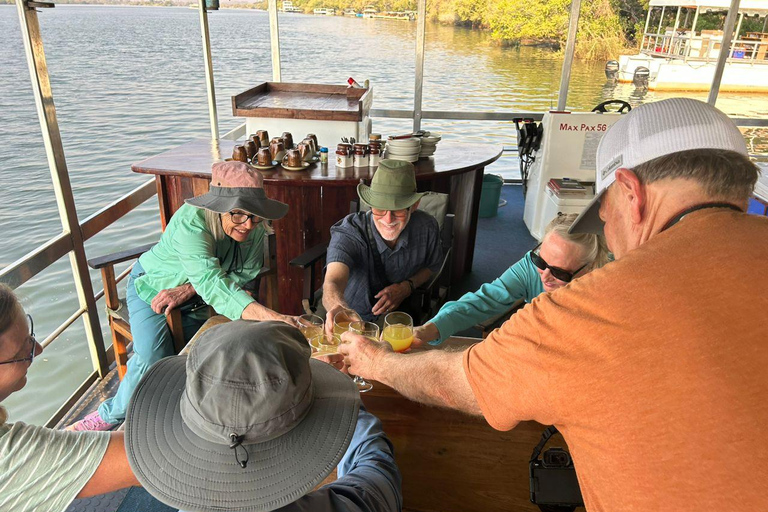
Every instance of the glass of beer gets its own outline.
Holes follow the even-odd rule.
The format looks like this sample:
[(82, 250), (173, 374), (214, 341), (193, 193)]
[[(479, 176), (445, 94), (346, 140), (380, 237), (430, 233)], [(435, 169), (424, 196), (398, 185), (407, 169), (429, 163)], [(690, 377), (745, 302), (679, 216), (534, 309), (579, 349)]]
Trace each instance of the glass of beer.
[(308, 341), (324, 332), (324, 323), (323, 319), (316, 315), (308, 314), (297, 317), (297, 326)]
[(385, 316), (384, 327), (382, 338), (391, 345), (394, 351), (399, 352), (403, 352), (411, 346), (413, 339), (413, 320), (411, 316), (406, 313), (400, 312), (393, 312)]
[[(378, 325), (371, 322), (360, 321), (350, 322), (349, 331), (363, 336), (374, 342), (379, 342), (379, 338), (380, 330)], [(354, 381), (360, 392), (365, 392), (370, 391), (373, 387), (373, 385), (362, 378), (358, 376), (354, 376)]]

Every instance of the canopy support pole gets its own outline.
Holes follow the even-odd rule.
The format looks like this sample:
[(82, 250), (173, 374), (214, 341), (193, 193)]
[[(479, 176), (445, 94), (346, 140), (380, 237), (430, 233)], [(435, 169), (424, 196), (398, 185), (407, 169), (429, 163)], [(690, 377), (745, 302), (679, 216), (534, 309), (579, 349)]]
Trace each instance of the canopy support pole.
[(740, 4), (740, 0), (731, 0), (729, 10), (725, 22), (720, 52), (718, 58), (714, 75), (707, 102), (714, 107), (719, 91), (725, 65), (730, 53), (732, 39)]
[(568, 36), (567, 40), (563, 65), (561, 75), (560, 87), (558, 96), (557, 111), (563, 111), (566, 109), (568, 92), (571, 72), (575, 50), (575, 43), (580, 13), (581, 0), (572, 0), (569, 24)]
[(665, 13), (665, 6), (662, 6), (662, 9), (660, 18), (657, 31), (657, 35), (661, 35), (661, 31), (664, 17)]
[(215, 92), (214, 77), (212, 64), (211, 47), (208, 20), (205, 0), (199, 0), (199, 9), (201, 30), (205, 68), (207, 92), (211, 133), (212, 140), (216, 141), (219, 137)]
[(279, 33), (278, 17), (277, 0), (269, 0), (268, 9), (270, 28), (270, 40), (272, 64), (273, 78), (273, 82), (281, 82), (281, 71)]
[[(16, 0), (26, 57), (29, 69), (35, 103), (62, 226), (63, 234), (70, 237), (72, 246), (69, 256), (80, 309), (86, 311), (83, 315), (84, 327), (94, 369), (103, 378), (109, 371), (99, 318), (84, 248), (84, 238), (79, 222), (58, 123), (47, 66), (37, 13), (34, 7), (30, 7), (27, 0)], [(55, 7), (52, 3), (45, 6)]]
[(418, 19), (416, 39), (416, 55), (415, 78), (414, 103), (413, 126), (413, 131), (416, 132), (421, 129), (422, 113), (423, 91), (425, 48), (426, 22), (426, 0), (418, 0)]

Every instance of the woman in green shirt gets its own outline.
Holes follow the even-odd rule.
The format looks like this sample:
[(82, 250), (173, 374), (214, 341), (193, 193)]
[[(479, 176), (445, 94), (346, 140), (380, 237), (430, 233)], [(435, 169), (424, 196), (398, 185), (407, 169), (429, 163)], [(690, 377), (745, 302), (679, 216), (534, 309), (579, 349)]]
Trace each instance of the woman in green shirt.
[(414, 346), (423, 346), (427, 341), (432, 345), (438, 345), (457, 332), (467, 329), (489, 318), (506, 312), (520, 299), (529, 302), (541, 293), (553, 291), (566, 285), (573, 279), (602, 266), (610, 260), (604, 238), (590, 234), (571, 234), (567, 231), (576, 219), (576, 214), (557, 216), (547, 227), (541, 243), (492, 282), (482, 285), (477, 291), (466, 293), (457, 301), (447, 302), (433, 318), (414, 332)]
[[(157, 361), (173, 354), (173, 341), (165, 319), (165, 312), (182, 305), (197, 294), (219, 313), (233, 320), (240, 318), (254, 320), (281, 320), (294, 325), (295, 319), (275, 312), (259, 304), (243, 287), (256, 277), (263, 264), (263, 245), (267, 230), (263, 219), (274, 220), (284, 217), (289, 205), (266, 198), (262, 177), (258, 171), (241, 162), (221, 162), (213, 165), (211, 187), (208, 193), (188, 200), (173, 216), (159, 242), (149, 251), (141, 256), (131, 272), (127, 288), (127, 301), (133, 337), (133, 356), (128, 362), (126, 374), (115, 396), (101, 404), (98, 410), (67, 428), (71, 430), (110, 430), (123, 421), (130, 396), (144, 373)], [(204, 312), (192, 310), (183, 312), (184, 336), (188, 341), (205, 321)]]

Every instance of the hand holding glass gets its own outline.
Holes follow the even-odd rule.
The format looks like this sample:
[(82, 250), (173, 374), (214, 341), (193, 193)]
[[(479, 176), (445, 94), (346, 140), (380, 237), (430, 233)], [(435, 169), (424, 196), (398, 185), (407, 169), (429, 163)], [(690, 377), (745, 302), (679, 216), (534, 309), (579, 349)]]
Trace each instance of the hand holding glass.
[[(379, 326), (372, 322), (358, 321), (349, 323), (349, 331), (361, 335), (374, 342), (379, 342), (379, 337), (380, 331)], [(370, 391), (373, 387), (373, 385), (362, 378), (356, 375), (353, 380), (358, 386), (359, 391), (364, 392)]]

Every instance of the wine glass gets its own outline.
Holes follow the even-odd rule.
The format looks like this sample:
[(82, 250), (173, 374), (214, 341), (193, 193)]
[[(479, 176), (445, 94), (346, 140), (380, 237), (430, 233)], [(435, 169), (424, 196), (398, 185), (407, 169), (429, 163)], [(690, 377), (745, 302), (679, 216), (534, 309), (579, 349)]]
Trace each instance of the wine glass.
[[(380, 331), (379, 327), (376, 323), (361, 321), (350, 322), (349, 331), (363, 336), (374, 342), (378, 342)], [(362, 378), (358, 376), (354, 376), (354, 381), (357, 385), (360, 392), (365, 392), (370, 391), (373, 387), (373, 385)]]
[(333, 335), (340, 338), (343, 333), (349, 330), (350, 323), (358, 321), (362, 321), (362, 319), (358, 313), (350, 309), (342, 309), (334, 315)]
[(406, 313), (400, 312), (395, 312), (387, 314), (384, 321), (384, 328), (382, 338), (391, 345), (394, 351), (399, 352), (403, 352), (411, 346), (413, 339), (413, 320), (411, 316)]
[(296, 321), (298, 329), (299, 329), (308, 341), (324, 332), (324, 323), (323, 319), (316, 315), (310, 314), (306, 314), (298, 317)]
[(314, 336), (308, 340), (313, 352), (311, 357), (317, 357), (325, 355), (334, 354), (338, 352), (339, 338), (335, 336), (329, 337), (324, 333), (322, 332), (319, 334)]

